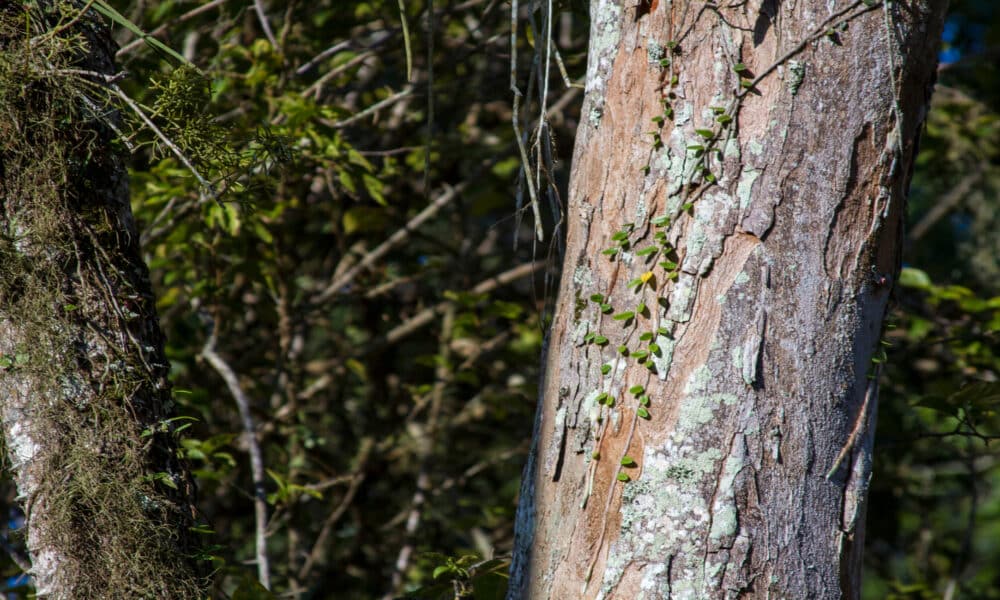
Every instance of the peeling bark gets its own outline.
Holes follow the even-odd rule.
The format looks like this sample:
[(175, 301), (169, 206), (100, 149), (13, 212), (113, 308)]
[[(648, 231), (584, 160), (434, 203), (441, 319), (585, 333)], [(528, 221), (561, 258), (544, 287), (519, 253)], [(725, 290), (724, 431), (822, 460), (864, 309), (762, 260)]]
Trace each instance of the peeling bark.
[[(566, 261), (548, 347), (534, 445), (523, 480), (509, 598), (858, 598), (875, 405), (870, 360), (878, 346), (892, 281), (898, 271), (903, 209), (918, 134), (933, 83), (945, 3), (913, 0), (882, 6), (850, 1), (746, 2), (727, 7), (685, 0), (628, 3), (593, 0), (587, 88), (570, 183)], [(676, 280), (670, 281), (638, 252), (654, 242), (655, 231), (664, 231), (676, 250)], [(617, 347), (642, 348), (640, 332), (656, 330), (654, 370), (617, 357)], [(601, 254), (623, 228), (631, 245), (611, 259)], [(639, 419), (632, 386), (641, 386), (649, 396), (649, 420)], [(641, 302), (652, 312), (623, 323), (612, 316)], [(651, 285), (628, 286), (647, 270), (658, 274)], [(614, 309), (603, 312), (589, 297), (601, 294)], [(650, 220), (659, 215), (670, 216), (671, 226), (659, 230)], [(603, 391), (616, 400), (613, 407), (597, 405)], [(604, 346), (587, 340), (590, 331), (609, 339)], [(636, 465), (621, 469), (618, 458), (628, 455)], [(664, 113), (664, 99), (672, 110), (662, 124), (653, 121)]]

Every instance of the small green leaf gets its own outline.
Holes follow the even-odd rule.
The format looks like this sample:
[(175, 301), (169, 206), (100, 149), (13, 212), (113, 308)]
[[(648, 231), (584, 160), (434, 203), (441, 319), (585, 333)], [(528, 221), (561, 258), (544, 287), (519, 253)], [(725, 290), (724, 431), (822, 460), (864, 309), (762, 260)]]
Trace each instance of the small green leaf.
[(638, 286), (642, 284), (644, 282), (639, 277), (628, 282), (627, 287), (630, 288)]
[(636, 466), (636, 461), (631, 457), (625, 454), (620, 461), (621, 466), (630, 467)]
[(649, 246), (636, 252), (636, 255), (643, 257), (648, 256), (656, 252), (657, 248), (654, 246)]
[(596, 336), (596, 332), (589, 332), (584, 338), (584, 342), (587, 343), (593, 341)]
[(649, 352), (645, 350), (639, 350), (631, 353), (631, 358), (636, 358), (642, 360), (649, 356)]
[(629, 393), (630, 393), (634, 395), (639, 395), (644, 393), (644, 387), (640, 385), (635, 385), (629, 388)]
[(752, 81), (748, 80), (743, 80), (741, 81), (740, 82), (740, 86), (746, 89), (749, 89), (753, 87), (753, 85)]
[(650, 405), (650, 400), (648, 395), (642, 395), (639, 399), (640, 404), (642, 407), (646, 407)]
[(590, 296), (590, 300), (596, 303), (602, 303), (604, 300), (604, 296), (601, 294), (594, 294)]
[(628, 353), (627, 347), (625, 345), (621, 345), (616, 349), (619, 353), (624, 355)]
[(658, 356), (659, 356), (661, 352), (661, 347), (657, 344), (654, 343), (649, 345), (649, 351), (654, 354)]
[(612, 241), (622, 241), (628, 238), (628, 234), (625, 230), (621, 230), (612, 235)]
[(609, 304), (605, 303), (600, 305), (600, 309), (602, 313), (606, 314), (612, 311), (612, 306)]
[(637, 409), (636, 414), (641, 418), (648, 420), (650, 417), (650, 415), (647, 409), (643, 407), (641, 407)]
[(659, 227), (668, 226), (670, 223), (670, 217), (666, 215), (661, 215), (651, 219), (651, 223), (655, 226)]
[(622, 482), (626, 482), (630, 481), (630, 478), (628, 474), (624, 472), (619, 472), (617, 476), (617, 480)]
[(436, 579), (441, 575), (446, 573), (450, 571), (450, 566), (446, 565), (442, 565), (435, 568), (432, 573), (432, 578)]
[(663, 261), (657, 264), (664, 269), (670, 271), (676, 269), (678, 263), (671, 261)]
[(608, 393), (603, 393), (602, 391), (596, 398), (596, 402), (599, 404), (606, 404), (610, 397)]
[(704, 150), (704, 145), (694, 144), (693, 145), (689, 145), (687, 146), (687, 150), (692, 151), (699, 152)]
[(593, 342), (598, 345), (604, 345), (608, 343), (608, 338), (604, 336), (600, 335), (598, 335), (594, 337)]
[(712, 130), (708, 129), (695, 129), (695, 133), (706, 139), (712, 139), (715, 134)]
[(650, 120), (654, 123), (661, 124), (664, 120), (663, 116), (655, 116)]
[(636, 306), (635, 312), (638, 314), (642, 314), (646, 313), (646, 309), (647, 309), (646, 305), (644, 302), (640, 302), (640, 304)]
[(648, 341), (652, 339), (654, 334), (651, 332), (644, 332), (639, 336), (639, 340), (642, 341)]
[(738, 63), (733, 66), (733, 70), (738, 73), (741, 73), (748, 70), (748, 69), (744, 63), (740, 62), (741, 63)]
[(602, 374), (602, 375), (606, 375), (611, 371), (612, 367), (610, 364), (605, 364), (603, 365), (602, 365), (600, 370)]
[(733, 120), (731, 116), (729, 115), (724, 114), (717, 117), (715, 120), (721, 124), (725, 125), (729, 123)]
[(635, 315), (633, 311), (625, 311), (620, 313), (615, 314), (612, 318), (615, 320), (623, 321), (627, 321), (633, 319)]
[(611, 257), (613, 257), (618, 253), (619, 249), (617, 248), (609, 248), (602, 251), (602, 254)]
[(600, 452), (596, 450), (594, 450), (591, 455), (592, 459), (595, 460), (599, 460), (600, 458)]

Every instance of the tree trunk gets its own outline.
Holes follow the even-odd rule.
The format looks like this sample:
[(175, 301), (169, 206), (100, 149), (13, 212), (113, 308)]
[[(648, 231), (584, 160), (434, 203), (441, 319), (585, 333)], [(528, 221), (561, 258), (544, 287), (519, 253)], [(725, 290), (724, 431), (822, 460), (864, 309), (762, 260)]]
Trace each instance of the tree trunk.
[(857, 598), (877, 394), (873, 362), (899, 257), (905, 197), (919, 130), (932, 86), (945, 3), (917, 0), (887, 4), (831, 0), (733, 2), (593, 0), (587, 91), (575, 151), (569, 196), (566, 262), (549, 343), (534, 445), (523, 480), (509, 598)]
[(168, 369), (153, 299), (129, 205), (126, 169), (113, 147), (117, 116), (107, 107), (101, 74), (113, 74), (112, 47), (108, 30), (88, 14), (78, 15), (84, 3), (8, 3), (0, 9), (0, 127), (4, 137), (0, 160), (0, 414), (9, 464), (26, 514), (25, 535), (37, 595), (52, 598), (202, 598), (202, 580), (197, 570), (192, 481), (177, 454)]

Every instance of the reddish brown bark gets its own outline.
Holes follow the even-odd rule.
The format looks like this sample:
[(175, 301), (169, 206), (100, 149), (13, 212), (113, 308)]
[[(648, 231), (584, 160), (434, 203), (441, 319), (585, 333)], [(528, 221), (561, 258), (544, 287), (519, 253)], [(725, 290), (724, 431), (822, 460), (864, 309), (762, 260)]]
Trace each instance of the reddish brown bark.
[[(876, 397), (870, 360), (878, 345), (893, 276), (898, 266), (904, 200), (918, 132), (932, 86), (944, 9), (943, 2), (895, 2), (888, 7), (848, 1), (750, 2), (721, 5), (692, 1), (659, 2), (656, 6), (593, 0), (587, 92), (574, 158), (568, 210), (567, 252), (557, 311), (548, 345), (545, 377), (533, 449), (522, 487), (510, 598), (857, 598)], [(640, 256), (662, 230), (674, 252)], [(629, 246), (610, 259), (601, 252), (617, 245), (618, 231), (626, 231)], [(644, 302), (649, 316), (614, 319)], [(636, 418), (642, 394), (649, 395), (648, 419)], [(605, 391), (616, 401), (612, 408), (598, 402)], [(641, 334), (662, 329), (664, 333), (643, 342)], [(657, 216), (670, 217), (670, 226), (656, 227)], [(655, 264), (665, 260), (679, 263), (677, 270)], [(620, 344), (634, 356), (617, 359)], [(655, 357), (655, 371), (638, 363)], [(649, 282), (628, 286), (652, 271)], [(624, 455), (635, 465), (621, 468)]]

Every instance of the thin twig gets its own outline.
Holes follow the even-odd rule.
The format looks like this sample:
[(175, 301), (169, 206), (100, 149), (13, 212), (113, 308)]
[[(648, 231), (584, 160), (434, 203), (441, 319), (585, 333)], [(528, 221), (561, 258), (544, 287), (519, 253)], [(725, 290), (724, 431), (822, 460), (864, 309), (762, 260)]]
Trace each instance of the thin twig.
[(266, 545), (267, 507), (265, 488), (265, 472), (262, 452), (257, 438), (256, 427), (250, 408), (249, 399), (243, 390), (236, 374), (229, 365), (215, 350), (217, 323), (203, 348), (201, 354), (223, 379), (236, 403), (247, 439), (251, 463), (251, 471), (254, 488), (254, 502), (256, 529), (256, 558), (259, 582), (266, 588), (270, 590), (270, 580), (269, 563)]
[(860, 411), (848, 438), (831, 467), (826, 474), (826, 479), (830, 480), (836, 473), (849, 453), (856, 445), (860, 435), (866, 430), (869, 421), (868, 416), (872, 408), (878, 403), (878, 385), (881, 372), (881, 365), (878, 365), (869, 380)]
[(343, 120), (329, 124), (333, 128), (342, 128), (361, 120), (389, 105), (409, 96), (413, 90), (412, 85), (407, 85), (404, 89)]
[(349, 39), (337, 43), (329, 47), (296, 69), (296, 74), (302, 76), (315, 66), (328, 57), (349, 47), (355, 42)]
[(426, 422), (416, 440), (420, 465), (417, 482), (405, 528), (405, 541), (399, 552), (392, 574), (390, 592), (384, 596), (383, 600), (390, 600), (395, 596), (394, 592), (400, 589), (414, 549), (414, 540), (422, 518), (424, 506), (428, 497), (432, 492), (430, 477), (431, 458), (433, 453), (438, 432), (445, 390), (449, 379), (450, 340), (452, 336), (456, 309), (453, 303), (446, 311), (442, 321), (438, 352), (438, 363), (436, 368), (431, 405)]
[(522, 93), (517, 84), (517, 34), (518, 0), (511, 0), (511, 31), (510, 35), (511, 51), (510, 74), (510, 89), (513, 94), (511, 123), (514, 130), (516, 141), (522, 164), (522, 170), (528, 191), (535, 223), (535, 231), (536, 239), (540, 242), (544, 240), (544, 232), (542, 225), (537, 191), (531, 175), (531, 165), (525, 144), (524, 135), (518, 123)]
[(297, 574), (297, 579), (302, 580), (306, 579), (313, 567), (322, 556), (328, 539), (335, 525), (347, 510), (365, 478), (364, 468), (374, 444), (371, 438), (364, 438), (360, 446), (356, 463), (349, 487), (341, 501), (326, 519), (305, 562)]
[[(443, 301), (434, 306), (426, 309), (391, 330), (385, 335), (384, 343), (393, 344), (431, 322), (434, 318), (445, 311), (454, 302), (448, 301)], [(532, 262), (523, 264), (482, 282), (471, 290), (471, 294), (486, 294), (501, 286), (530, 275), (546, 266), (544, 262)]]
[(314, 303), (321, 303), (331, 298), (351, 282), (360, 274), (369, 268), (386, 254), (407, 239), (418, 228), (426, 221), (433, 216), (443, 207), (449, 203), (466, 187), (468, 183), (464, 182), (453, 187), (448, 186), (444, 193), (378, 246), (366, 255), (355, 265), (342, 275), (333, 281), (314, 299)]
[[(154, 37), (162, 34), (166, 32), (170, 25), (182, 23), (224, 3), (227, 0), (211, 0), (210, 2), (199, 6), (183, 14), (179, 17), (169, 23), (163, 24), (150, 32), (146, 37)], [(116, 52), (115, 57), (120, 60), (122, 56), (130, 53), (147, 41), (140, 36), (136, 39), (124, 46)]]
[(964, 200), (974, 186), (979, 183), (989, 165), (984, 161), (972, 172), (967, 175), (935, 204), (920, 220), (912, 229), (907, 237), (909, 242), (915, 242), (922, 238), (936, 223)]
[(264, 9), (262, 0), (254, 0), (254, 8), (264, 33), (272, 47), (275, 51), (280, 53), (281, 49), (274, 35)]

